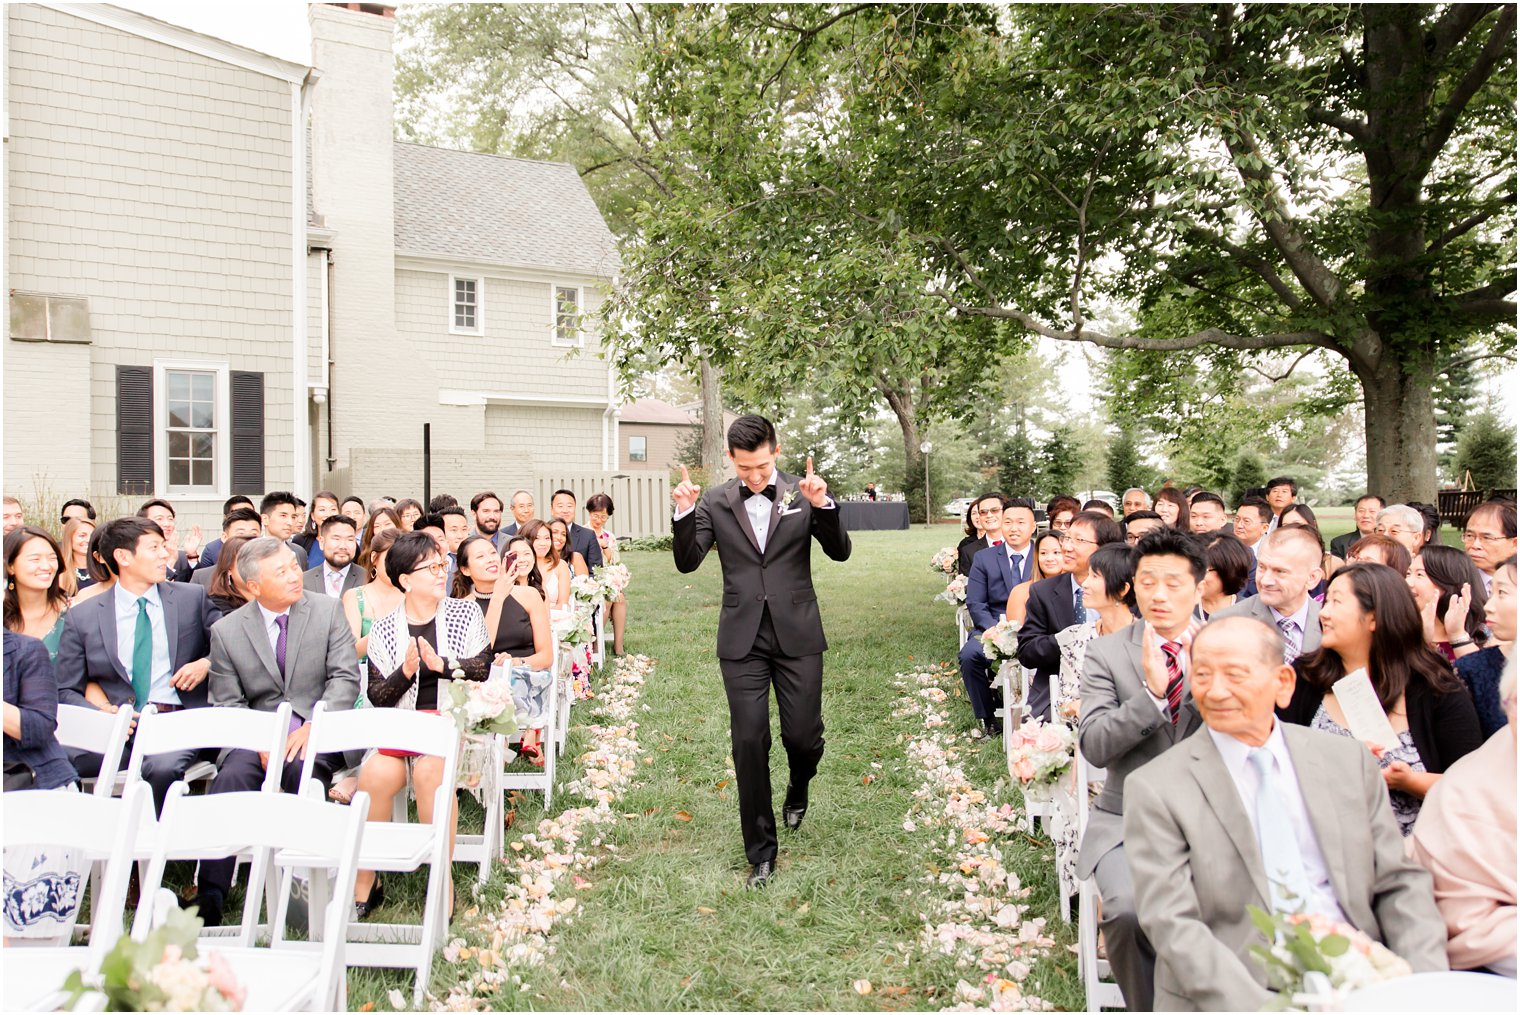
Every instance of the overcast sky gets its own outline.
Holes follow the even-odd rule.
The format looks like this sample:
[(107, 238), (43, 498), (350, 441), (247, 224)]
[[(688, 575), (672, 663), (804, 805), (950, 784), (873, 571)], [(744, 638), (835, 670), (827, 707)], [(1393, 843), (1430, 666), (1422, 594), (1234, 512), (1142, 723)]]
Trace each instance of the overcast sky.
[(310, 37), (307, 20), (307, 4), (298, 0), (262, 0), (256, 3), (207, 2), (203, 0), (114, 0), (115, 5), (297, 63), (308, 64), (310, 59)]

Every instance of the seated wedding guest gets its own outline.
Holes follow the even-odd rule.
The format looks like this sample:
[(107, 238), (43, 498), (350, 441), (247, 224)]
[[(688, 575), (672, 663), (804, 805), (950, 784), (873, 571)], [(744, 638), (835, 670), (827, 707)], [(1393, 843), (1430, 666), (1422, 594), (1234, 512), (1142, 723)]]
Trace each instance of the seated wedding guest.
[(457, 567), (457, 552), (459, 547), (470, 534), (468, 517), (464, 509), (456, 504), (444, 506), (436, 515), (443, 525), (444, 546), (449, 567), (448, 582), (452, 584), (453, 574)]
[(1471, 512), (1463, 527), (1462, 542), (1464, 549), (1482, 574), (1485, 586), (1491, 586), (1495, 569), (1500, 562), (1516, 555), (1517, 547), (1516, 506), (1513, 500), (1490, 500), (1480, 505)]
[(1193, 703), (1208, 728), (1129, 776), (1123, 828), (1141, 928), (1155, 949), (1155, 1009), (1182, 1011), (1257, 1011), (1285, 1001), (1268, 992), (1265, 969), (1249, 949), (1262, 941), (1247, 908), (1307, 912), (1350, 924), (1404, 959), (1419, 973), (1446, 969), (1445, 936), (1427, 872), (1406, 858), (1377, 769), (1360, 745), (1275, 720), (1273, 707), (1290, 699), (1294, 671), (1284, 663), (1279, 635), (1255, 618), (1236, 617), (1210, 623), (1197, 634), (1192, 647), (1191, 683)]
[(206, 585), (210, 602), (221, 618), (225, 617), (248, 603), (252, 597), (249, 590), (237, 570), (237, 553), (253, 538), (259, 538), (256, 533), (252, 536), (238, 536), (227, 539), (223, 544), (222, 552), (215, 566), (210, 569), (210, 578)]
[(72, 518), (64, 523), (63, 538), (60, 545), (64, 558), (64, 573), (71, 584), (66, 590), (72, 596), (95, 583), (88, 569), (89, 554), (88, 549), (90, 537), (96, 529), (96, 523), (90, 519)]
[(568, 489), (558, 489), (551, 497), (551, 512), (552, 518), (564, 521), (569, 528), (568, 536), (570, 547), (582, 556), (588, 568), (602, 567), (603, 561), (597, 541), (590, 530), (575, 523), (576, 495)]
[[(528, 576), (536, 569), (527, 542), (510, 536), (506, 559), (510, 570), (493, 586), (491, 598), (485, 610), (485, 626), (491, 641), (490, 649), (496, 659), (504, 662), (511, 675), (514, 704), (520, 718), (539, 718), (547, 710), (553, 687), (552, 667), (554, 647), (548, 607), (539, 591), (528, 584)], [(524, 730), (519, 753), (537, 767), (544, 764), (539, 730)]]
[(1248, 496), (1241, 499), (1236, 511), (1233, 530), (1235, 537), (1244, 544), (1254, 557), (1257, 549), (1272, 526), (1274, 515), (1267, 501), (1259, 497)]
[[(360, 568), (366, 583), (343, 593), (342, 602), (345, 617), (356, 640), (356, 651), (361, 674), (366, 673), (368, 635), (375, 619), (393, 613), (401, 603), (402, 595), (391, 583), (384, 567), (386, 554), (396, 539), (403, 534), (398, 526), (378, 531), (371, 545), (368, 566)], [(341, 803), (349, 803), (357, 786), (357, 777), (350, 775), (336, 783), (329, 792), (329, 798)], [(347, 767), (357, 768), (364, 758), (362, 752), (347, 752)], [(363, 707), (367, 686), (362, 679), (355, 707)]]
[(1157, 492), (1154, 509), (1166, 525), (1184, 532), (1191, 532), (1190, 506), (1186, 497), (1179, 489), (1168, 487)]
[(1476, 750), (1454, 764), (1429, 793), (1408, 842), (1410, 856), (1431, 872), (1434, 882), (1435, 900), (1447, 929), (1447, 956), (1452, 969), (1484, 971), (1516, 979), (1517, 923), (1516, 913), (1517, 805), (1515, 712), (1516, 706), (1516, 667), (1509, 663), (1499, 690), (1508, 723)]
[(382, 531), (393, 530), (400, 534), (406, 531), (401, 525), (399, 516), (395, 510), (390, 508), (382, 508), (371, 515), (359, 540), (359, 551), (356, 560), (363, 571), (373, 572), (371, 557), (375, 539)]
[(66, 575), (63, 553), (49, 533), (42, 529), (23, 525), (4, 537), (4, 568), (6, 581), (3, 600), (5, 629), (38, 639), (46, 647), (51, 661), (56, 661), (70, 605), (70, 595), (63, 583)]
[(496, 584), (501, 577), (501, 560), (491, 539), (482, 535), (471, 535), (462, 542), (458, 551), (458, 565), (454, 573), (449, 591), (449, 597), (464, 600), (474, 600), (484, 616)]
[(1147, 534), (1133, 550), (1135, 599), (1143, 621), (1088, 644), (1080, 687), (1079, 747), (1090, 764), (1107, 769), (1102, 792), (1094, 803), (1078, 854), (1077, 875), (1094, 878), (1101, 896), (1101, 928), (1110, 964), (1130, 1012), (1152, 1009), (1155, 952), (1136, 919), (1135, 882), (1131, 876), (1124, 824), (1126, 776), (1187, 738), (1200, 724), (1188, 687), (1189, 649), (1195, 627), (1193, 617), (1206, 567), (1203, 547), (1188, 535), (1166, 527)]
[(1124, 491), (1121, 500), (1122, 516), (1127, 518), (1136, 513), (1151, 510), (1151, 499), (1147, 492), (1137, 487), (1133, 487)]
[(1406, 547), (1392, 538), (1374, 533), (1358, 540), (1351, 545), (1346, 563), (1378, 563), (1389, 567), (1401, 574), (1407, 574), (1413, 560)]
[(569, 565), (559, 558), (554, 548), (553, 534), (547, 523), (536, 519), (528, 522), (519, 534), (527, 540), (533, 549), (537, 568), (539, 572), (546, 601), (551, 609), (561, 609), (568, 605), (571, 592), (570, 586), (572, 575)]
[(1120, 523), (1125, 542), (1131, 546), (1135, 545), (1144, 534), (1156, 528), (1160, 528), (1166, 525), (1159, 514), (1151, 510), (1139, 510), (1125, 516)]
[(335, 513), (327, 516), (321, 524), (319, 542), (313, 545), (320, 551), (314, 557), (322, 562), (304, 572), (304, 586), (309, 591), (338, 599), (347, 591), (364, 583), (365, 579), (362, 569), (355, 563), (357, 552), (356, 528), (352, 519)]
[(417, 521), (425, 513), (420, 502), (411, 498), (404, 498), (395, 505), (394, 511), (399, 521), (399, 526), (403, 532), (412, 532)]
[(1055, 714), (1058, 720), (1074, 726), (1080, 714), (1080, 683), (1088, 645), (1096, 638), (1115, 633), (1129, 626), (1135, 619), (1134, 608), (1136, 604), (1133, 587), (1134, 567), (1133, 555), (1129, 547), (1114, 543), (1099, 547), (1089, 559), (1087, 576), (1082, 583), (1084, 602), (1091, 618), (1057, 633), (1056, 639), (1061, 655), (1060, 669), (1053, 694)]
[(1228, 522), (1226, 506), (1222, 498), (1212, 492), (1202, 491), (1193, 497), (1189, 507), (1190, 515), (1190, 531), (1196, 535), (1210, 535), (1224, 529)]
[[(389, 583), (403, 592), (398, 609), (375, 620), (367, 641), (367, 699), (370, 707), (390, 707), (437, 713), (440, 682), (452, 678), (444, 671), (446, 658), (469, 680), (482, 681), (488, 678), (493, 658), (481, 613), (474, 603), (446, 597), (447, 560), (434, 538), (415, 531), (399, 536), (384, 556)], [(365, 759), (357, 787), (371, 796), (370, 822), (390, 821), (394, 796), (406, 790), (409, 774), (420, 822), (447, 821), (450, 826), (450, 855), (458, 806), (448, 815), (433, 814), (434, 798), (443, 776), (442, 759), (431, 756), (409, 758), (379, 750)], [(364, 919), (383, 903), (383, 888), (373, 871), (360, 871), (355, 886), (356, 919)]]
[(518, 534), (523, 526), (533, 519), (535, 510), (534, 499), (528, 491), (519, 489), (513, 493), (508, 505), (512, 515), (512, 522), (504, 527), (502, 531), (510, 536)]
[(1320, 616), (1322, 639), (1320, 648), (1295, 660), (1298, 682), (1291, 703), (1279, 713), (1285, 721), (1353, 738), (1333, 686), (1340, 678), (1364, 669), (1399, 742), (1374, 748), (1388, 785), (1393, 812), (1404, 835), (1412, 828), (1425, 794), (1451, 764), (1477, 747), (1482, 739), (1474, 702), (1445, 659), (1425, 644), (1420, 616), (1402, 576), (1379, 564), (1348, 565), (1331, 578)]
[(1405, 504), (1391, 504), (1378, 512), (1375, 527), (1376, 533), (1392, 538), (1404, 545), (1412, 556), (1418, 553), (1424, 542), (1424, 521), (1419, 512)]
[(485, 536), (493, 541), (493, 546), (501, 542), (500, 530), (503, 514), (503, 502), (494, 492), (485, 491), (476, 494), (471, 498), (470, 507), (475, 533)]
[(22, 505), (18, 498), (11, 495), (4, 495), (3, 500), (3, 520), (3, 535), (8, 535), (25, 523)]
[[(125, 706), (138, 712), (153, 703), (161, 713), (207, 705), (205, 681), (209, 668), (209, 631), (218, 618), (201, 586), (166, 580), (169, 550), (158, 525), (147, 518), (127, 517), (106, 522), (97, 532), (101, 556), (117, 580), (111, 594), (102, 594), (71, 609), (57, 655), (60, 703), (93, 707), (112, 714)], [(196, 759), (198, 751), (184, 751), (147, 756), (141, 774), (153, 790), (156, 808), (161, 810), (165, 794)], [(101, 755), (81, 751), (70, 753), (78, 773), (87, 778), (99, 774)]]
[(1065, 532), (1070, 526), (1075, 516), (1081, 509), (1080, 502), (1075, 498), (1065, 494), (1052, 497), (1046, 505), (1047, 519), (1046, 523), (1049, 529), (1058, 532)]
[(1021, 625), (1026, 618), (1029, 596), (1035, 582), (1060, 575), (1066, 570), (1062, 545), (1062, 533), (1052, 530), (1041, 530), (1032, 541), (1033, 567), (1026, 579), (1011, 590), (1005, 609), (1005, 617)]
[(425, 514), (442, 514), (447, 508), (460, 506), (460, 502), (451, 494), (445, 492), (434, 495), (428, 503)]
[[(588, 498), (586, 505), (588, 521), (607, 564), (618, 564), (620, 557), (617, 538), (606, 526), (614, 511), (614, 504), (606, 493), (597, 493)], [(613, 652), (616, 657), (624, 654), (623, 642), (627, 613), (626, 593), (620, 598), (610, 604), (609, 611), (613, 636)], [(872, 484), (867, 484), (873, 501), (877, 498)]]
[(581, 553), (570, 548), (569, 543), (569, 525), (561, 519), (555, 518), (547, 522), (552, 536), (555, 553), (570, 566), (572, 576), (585, 576), (591, 574), (588, 565)]
[(429, 513), (423, 515), (417, 519), (412, 531), (428, 533), (434, 539), (442, 553), (448, 554), (445, 536), (445, 524), (441, 516)]
[[(47, 651), (38, 640), (6, 629), (3, 634), (3, 730), (4, 790), (77, 790), (78, 778), (65, 750), (56, 739), (58, 695), (53, 668)], [(4, 850), (4, 943), (8, 947), (15, 943), (67, 945), (72, 933), (83, 893), (68, 887), (79, 879), (81, 866), (69, 852), (43, 845), (8, 847)]]
[(85, 565), (91, 580), (89, 584), (76, 594), (72, 601), (74, 607), (90, 599), (109, 591), (114, 584), (115, 578), (106, 567), (99, 550), (100, 531), (98, 527), (89, 535)]
[(148, 518), (156, 523), (164, 533), (165, 542), (171, 554), (168, 581), (189, 582), (191, 574), (198, 562), (201, 554), (202, 529), (199, 525), (192, 525), (181, 548), (176, 525), (176, 511), (167, 500), (156, 498), (144, 503), (137, 513), (138, 517)]
[(1440, 544), (1439, 532), (1441, 524), (1440, 512), (1435, 505), (1423, 502), (1411, 501), (1407, 504), (1420, 514), (1424, 527), (1422, 537), (1425, 546), (1433, 543)]
[(1331, 541), (1330, 552), (1340, 559), (1349, 561), (1352, 544), (1365, 537), (1375, 533), (1377, 515), (1386, 505), (1382, 497), (1369, 493), (1357, 498), (1354, 508), (1354, 530), (1336, 537)]
[(1273, 514), (1279, 516), (1282, 512), (1296, 501), (1298, 490), (1296, 481), (1290, 477), (1280, 476), (1268, 480), (1264, 496)]
[(1500, 704), (1498, 685), (1506, 660), (1512, 656), (1517, 627), (1516, 558), (1512, 556), (1500, 564), (1494, 572), (1491, 590), (1484, 607), (1484, 614), (1492, 639), (1490, 644), (1476, 653), (1463, 656), (1456, 661), (1456, 672), (1472, 696), (1483, 737), (1489, 738), (1509, 721)]
[(1420, 612), (1428, 644), (1449, 661), (1478, 652), (1487, 638), (1484, 628), (1484, 612), (1487, 600), (1480, 574), (1467, 556), (1455, 548), (1439, 544), (1427, 544), (1413, 560), (1405, 578)]
[(1212, 619), (1243, 615), (1252, 616), (1271, 624), (1283, 634), (1286, 654), (1285, 661), (1291, 664), (1299, 655), (1317, 649), (1321, 643), (1320, 606), (1309, 593), (1323, 579), (1321, 544), (1312, 531), (1300, 525), (1276, 528), (1263, 543), (1257, 561), (1258, 594), (1210, 615)]
[(216, 565), (221, 563), (221, 548), (234, 539), (245, 540), (258, 537), (262, 531), (262, 521), (257, 512), (250, 507), (238, 507), (229, 512), (223, 519), (221, 537), (216, 541), (217, 551), (215, 563), (210, 567), (197, 567), (191, 578), (192, 583), (199, 584), (209, 589), (213, 580), (213, 575)]
[(265, 494), (260, 503), (259, 510), (265, 535), (290, 544), (303, 571), (307, 565), (306, 550), (291, 540), (299, 532), (298, 517), (301, 507), (299, 500), (293, 493), (286, 491), (276, 491)]
[(1112, 505), (1106, 501), (1094, 498), (1088, 501), (1082, 505), (1082, 511), (1095, 511), (1103, 514), (1111, 519), (1115, 519), (1115, 511)]
[(306, 551), (308, 570), (322, 564), (323, 552), (320, 542), (321, 525), (327, 518), (339, 514), (340, 503), (336, 494), (329, 491), (320, 491), (313, 496), (308, 519), (304, 524), (300, 533), (294, 538), (294, 542)]
[(93, 522), (97, 521), (97, 515), (94, 506), (87, 500), (79, 498), (74, 498), (65, 501), (60, 509), (60, 523), (64, 524), (75, 519)]
[(1002, 539), (1003, 510), (1005, 499), (1001, 493), (989, 492), (976, 499), (968, 508), (968, 521), (966, 527), (968, 533), (974, 531), (976, 536), (969, 535), (957, 545), (957, 567), (960, 574), (969, 576), (973, 559), (977, 553)]
[[(291, 548), (276, 539), (263, 537), (246, 542), (237, 552), (237, 568), (253, 600), (212, 629), (209, 697), (212, 705), (272, 712), (288, 701), (293, 708), (282, 758), (272, 758), (247, 750), (230, 750), (221, 757), (210, 794), (259, 790), (268, 765), (280, 765), (281, 791), (298, 793), (315, 704), (322, 701), (328, 710), (348, 710), (356, 703), (359, 676), (352, 634), (338, 600), (319, 594), (305, 594), (302, 571)], [(197, 896), (183, 904), (197, 906), (206, 926), (219, 926), (236, 859), (201, 859)], [(315, 758), (311, 770), (326, 790), (342, 756), (322, 755)]]
[[(1025, 581), (1033, 566), (1028, 534), (1033, 528), (1033, 510), (1028, 501), (1021, 501), (1008, 515), (1017, 514), (1024, 545), (1016, 548), (1011, 540), (996, 539), (993, 544), (977, 552), (970, 568), (966, 586), (966, 607), (971, 620), (971, 633), (958, 652), (960, 671), (974, 717), (987, 735), (1000, 736), (1003, 728), (994, 715), (997, 707), (996, 677), (979, 636), (1002, 620), (1002, 609), (1013, 587)], [(982, 499), (981, 518), (988, 534), (1001, 536), (1005, 513), (1001, 496), (993, 495)]]
[(389, 508), (393, 510), (399, 510), (399, 502), (394, 498), (386, 496), (382, 496), (376, 498), (369, 502), (366, 511), (366, 515), (372, 515), (383, 508)]
[(1200, 605), (1200, 619), (1206, 621), (1215, 614), (1234, 605), (1254, 567), (1254, 557), (1242, 539), (1219, 533), (1208, 540), (1205, 551), (1207, 570), (1201, 590)]
[(195, 568), (197, 572), (206, 571), (217, 562), (221, 547), (227, 537), (226, 528), (228, 519), (235, 516), (246, 517), (240, 514), (244, 510), (250, 513), (259, 528), (253, 534), (257, 535), (262, 529), (262, 522), (250, 498), (240, 495), (235, 495), (225, 500), (223, 508), (223, 535), (203, 547)]
[(1087, 619), (1082, 583), (1088, 576), (1088, 563), (1093, 553), (1102, 545), (1124, 542), (1118, 524), (1105, 515), (1095, 512), (1080, 512), (1074, 518), (1070, 527), (1061, 537), (1065, 573), (1035, 583), (1030, 591), (1025, 618), (1017, 637), (1019, 663), (1035, 672), (1029, 687), (1027, 710), (1035, 719), (1049, 719), (1050, 685), (1059, 673), (1060, 653), (1055, 637), (1057, 633)]
[(367, 509), (365, 501), (357, 496), (350, 495), (344, 498), (340, 503), (339, 513), (354, 520), (357, 527), (362, 527), (372, 513)]

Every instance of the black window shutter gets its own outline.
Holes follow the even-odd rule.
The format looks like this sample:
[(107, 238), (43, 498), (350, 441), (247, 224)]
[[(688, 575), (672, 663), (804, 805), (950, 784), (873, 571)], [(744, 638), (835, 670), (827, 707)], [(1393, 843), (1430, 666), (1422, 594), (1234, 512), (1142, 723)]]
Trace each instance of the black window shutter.
[(153, 371), (151, 367), (137, 366), (116, 366), (117, 452), (117, 493), (150, 497), (153, 492), (154, 470), (153, 429)]
[(230, 375), (231, 421), (231, 493), (257, 497), (265, 491), (264, 410), (264, 372), (232, 371)]

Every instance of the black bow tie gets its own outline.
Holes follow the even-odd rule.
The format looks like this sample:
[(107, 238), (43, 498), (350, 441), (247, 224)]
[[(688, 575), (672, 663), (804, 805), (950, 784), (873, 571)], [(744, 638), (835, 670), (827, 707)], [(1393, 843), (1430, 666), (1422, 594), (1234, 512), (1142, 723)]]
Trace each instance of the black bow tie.
[(757, 495), (761, 495), (774, 502), (776, 494), (776, 486), (774, 483), (765, 487), (759, 491), (753, 491), (746, 485), (741, 484), (741, 499), (746, 500)]

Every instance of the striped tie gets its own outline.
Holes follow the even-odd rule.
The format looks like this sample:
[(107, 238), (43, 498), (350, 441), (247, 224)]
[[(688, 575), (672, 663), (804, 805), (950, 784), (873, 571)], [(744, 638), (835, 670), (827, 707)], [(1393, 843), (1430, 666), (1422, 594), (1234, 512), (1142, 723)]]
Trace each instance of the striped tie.
[(1284, 662), (1291, 664), (1300, 653), (1302, 642), (1299, 632), (1299, 625), (1292, 618), (1284, 618), (1277, 621), (1277, 625), (1282, 633), (1284, 641)]
[(1161, 646), (1167, 668), (1168, 678), (1166, 690), (1166, 698), (1169, 716), (1174, 727), (1178, 724), (1184, 683), (1183, 676), (1178, 657), (1183, 647), (1179, 642), (1165, 641)]

